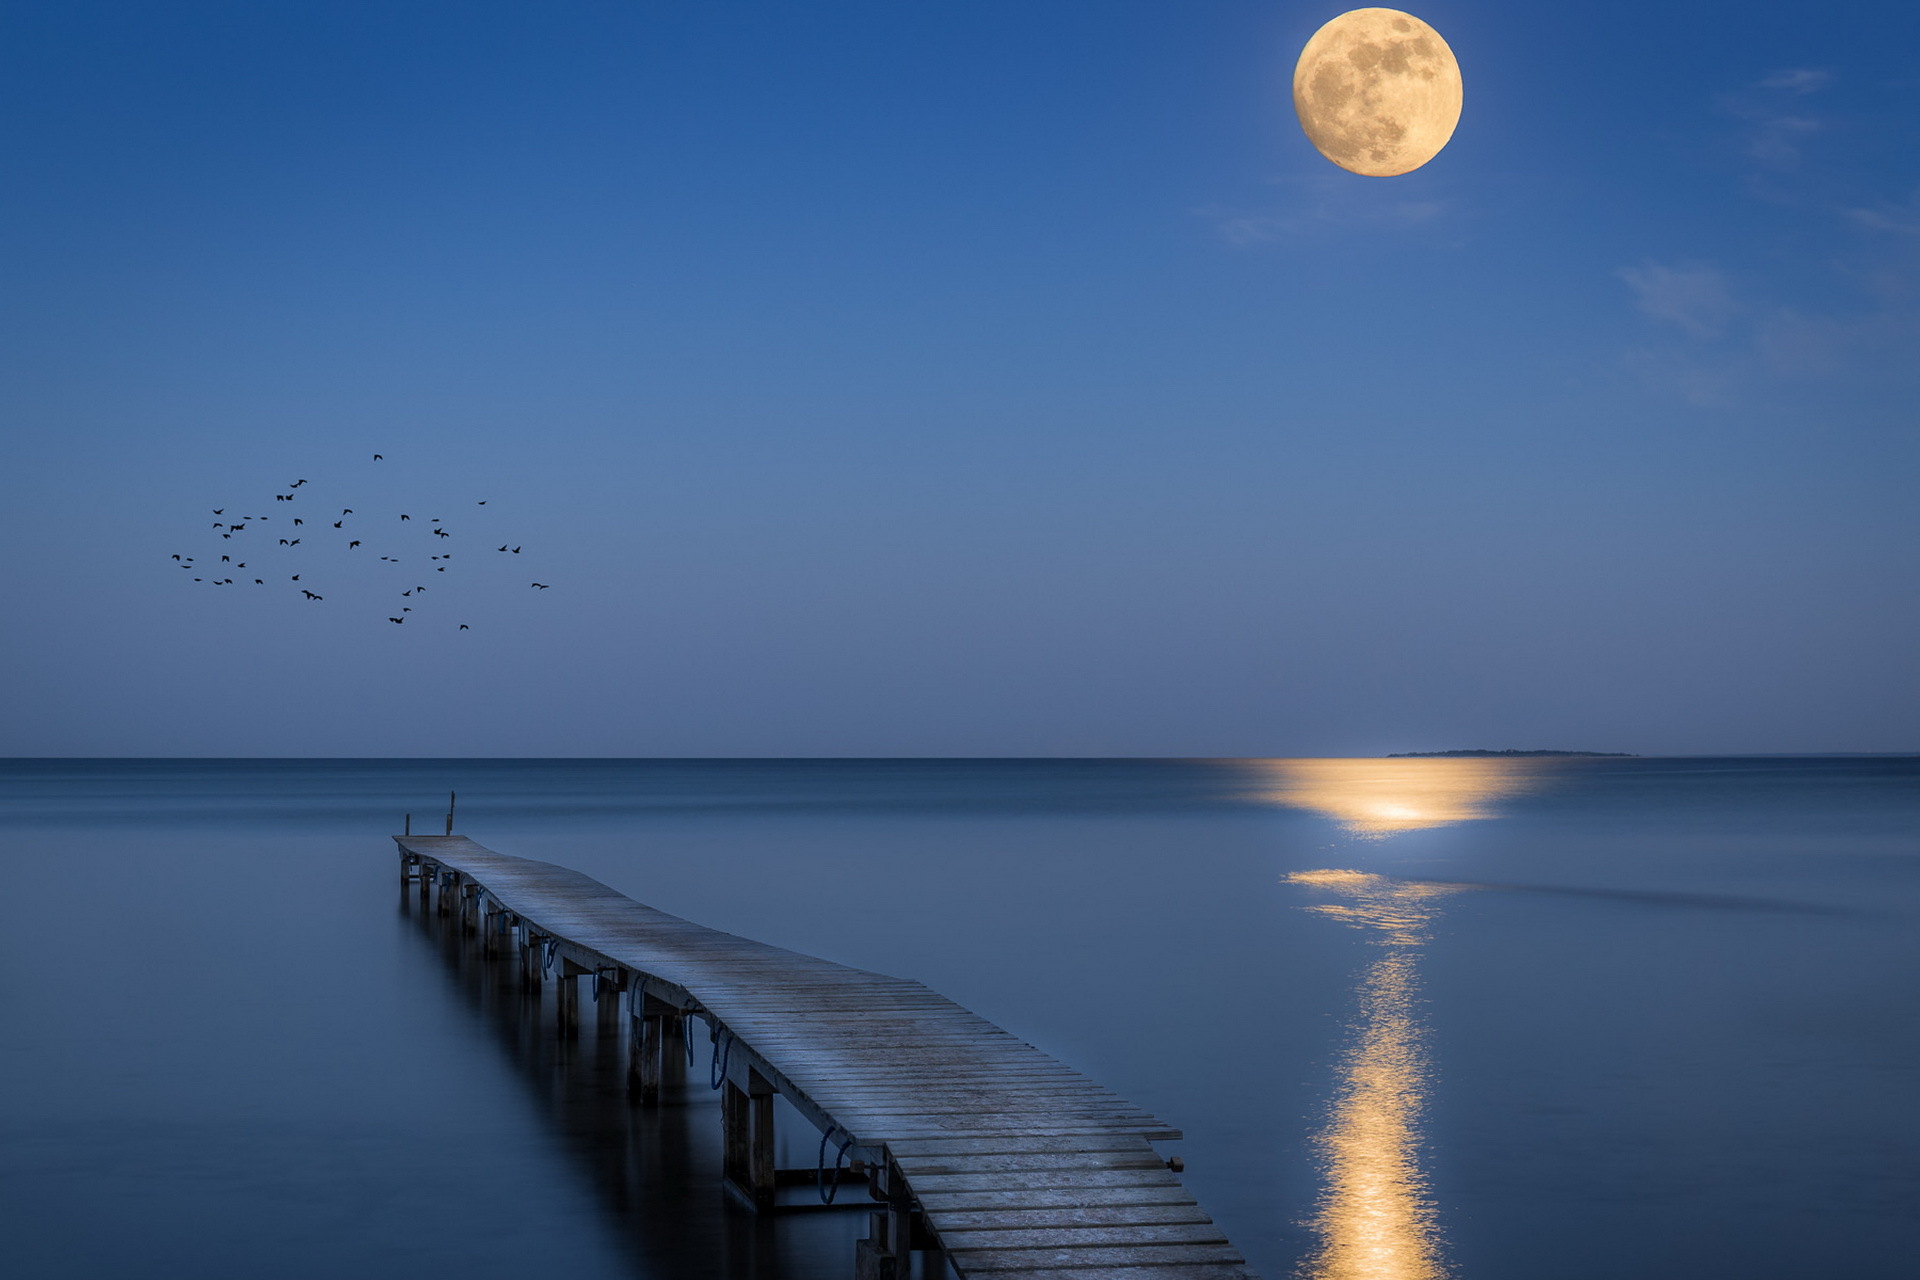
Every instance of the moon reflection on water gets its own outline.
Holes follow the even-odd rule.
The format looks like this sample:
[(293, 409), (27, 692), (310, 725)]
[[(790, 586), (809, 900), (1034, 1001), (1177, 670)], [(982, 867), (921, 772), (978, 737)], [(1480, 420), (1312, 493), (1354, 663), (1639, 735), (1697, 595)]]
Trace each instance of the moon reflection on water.
[[(1312, 1223), (1320, 1242), (1301, 1273), (1311, 1280), (1444, 1280), (1449, 1274), (1435, 1205), (1421, 1164), (1422, 1118), (1433, 1074), (1421, 1012), (1419, 956), (1444, 897), (1463, 888), (1351, 870), (1325, 869), (1296, 872), (1284, 878), (1315, 896), (1305, 909), (1364, 932), (1375, 954), (1356, 979), (1355, 1013), (1336, 1069), (1327, 1121), (1313, 1138), (1324, 1178)], [(1450, 758), (1409, 760), (1277, 760), (1261, 762), (1264, 798), (1287, 806), (1312, 809), (1338, 821), (1351, 838), (1376, 842), (1401, 833), (1496, 817), (1498, 802), (1536, 789), (1552, 769), (1538, 761)]]

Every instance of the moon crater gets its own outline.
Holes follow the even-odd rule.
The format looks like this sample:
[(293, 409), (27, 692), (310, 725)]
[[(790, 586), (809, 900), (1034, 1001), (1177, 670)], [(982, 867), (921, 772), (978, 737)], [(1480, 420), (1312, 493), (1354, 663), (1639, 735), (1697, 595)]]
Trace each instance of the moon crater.
[(1426, 164), (1447, 144), (1457, 124), (1463, 101), (1461, 74), (1451, 49), (1435, 30), (1413, 15), (1387, 8), (1365, 8), (1342, 14), (1320, 28), (1303, 49), (1295, 70), (1292, 95), (1301, 126), (1311, 142), (1328, 160), (1354, 173), (1370, 176), (1397, 176)]

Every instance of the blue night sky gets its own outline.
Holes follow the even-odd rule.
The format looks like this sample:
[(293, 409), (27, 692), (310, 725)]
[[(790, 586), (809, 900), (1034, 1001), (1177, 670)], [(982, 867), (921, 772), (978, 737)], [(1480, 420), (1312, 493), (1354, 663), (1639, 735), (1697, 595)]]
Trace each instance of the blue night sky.
[[(1481, 746), (1690, 753), (1919, 748), (1920, 446), (1920, 5), (1438, 1), (1417, 7), (1461, 60), (1467, 105), (1451, 146), (1408, 177), (1360, 179), (1321, 159), (1293, 119), (1289, 78), (1300, 46), (1343, 6), (1233, 0), (968, 0), (964, 3), (20, 2), (0, 4), (0, 755), (1320, 755)], [(171, 554), (212, 561), (249, 539), (236, 586), (193, 583)], [(273, 518), (221, 543), (213, 508)], [(349, 551), (328, 525), (350, 506), (365, 545)]]

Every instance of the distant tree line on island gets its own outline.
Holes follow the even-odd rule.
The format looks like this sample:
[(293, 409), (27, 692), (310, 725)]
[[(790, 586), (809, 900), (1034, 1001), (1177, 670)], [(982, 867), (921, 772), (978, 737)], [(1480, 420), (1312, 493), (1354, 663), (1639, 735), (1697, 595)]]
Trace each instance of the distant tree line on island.
[(1556, 750), (1519, 750), (1455, 749), (1442, 751), (1389, 753), (1385, 758), (1487, 757), (1584, 757), (1637, 758), (1636, 753)]

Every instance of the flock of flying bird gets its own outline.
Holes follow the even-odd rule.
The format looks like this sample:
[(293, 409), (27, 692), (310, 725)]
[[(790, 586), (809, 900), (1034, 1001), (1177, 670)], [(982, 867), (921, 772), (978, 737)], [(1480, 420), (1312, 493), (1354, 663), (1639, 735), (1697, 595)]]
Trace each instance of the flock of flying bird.
[[(242, 554), (257, 559), (259, 553), (246, 550), (241, 544), (255, 541), (243, 536), (252, 524), (273, 519), (265, 515), (226, 515), (227, 508), (215, 508), (212, 529), (233, 546), (220, 554), (216, 568), (198, 566), (195, 557), (176, 553), (170, 558), (181, 569), (199, 574), (191, 581), (215, 586), (236, 585), (268, 586), (268, 578), (253, 576), (246, 560), (235, 559)], [(367, 539), (355, 536), (346, 523), (356, 514), (352, 508), (343, 508), (336, 519), (320, 518), (314, 527), (324, 529), (330, 522), (333, 542), (344, 541), (346, 551), (361, 549)], [(288, 535), (267, 546), (268, 554), (277, 554), (281, 547), (292, 553), (310, 536), (325, 537), (329, 535), (300, 532), (309, 527), (305, 517), (289, 515)], [(398, 597), (415, 603), (400, 606), (399, 616), (388, 615), (387, 621), (403, 626), (429, 589), (422, 583), (401, 591)], [(308, 483), (304, 477), (287, 486), (287, 492), (274, 494), (275, 503), (297, 503), (301, 497), (297, 491)], [(302, 584), (302, 573), (296, 572), (288, 576), (307, 602), (325, 601), (325, 596)], [(451, 541), (455, 535), (436, 517), (426, 520), (431, 537)], [(446, 573), (453, 557), (450, 550), (428, 558), (435, 572)], [(520, 555), (522, 546), (504, 544), (495, 549), (495, 554)], [(377, 560), (398, 565), (401, 558), (381, 554)], [(400, 513), (397, 522), (413, 523), (411, 514)], [(551, 585), (532, 581), (530, 588), (543, 591)], [(461, 621), (456, 629), (470, 631), (470, 624)], [(239, 578), (223, 576), (236, 570), (243, 574)], [(373, 454), (374, 462), (383, 461), (383, 455)], [(255, 537), (265, 543), (265, 533)], [(483, 499), (475, 505), (485, 507)]]

